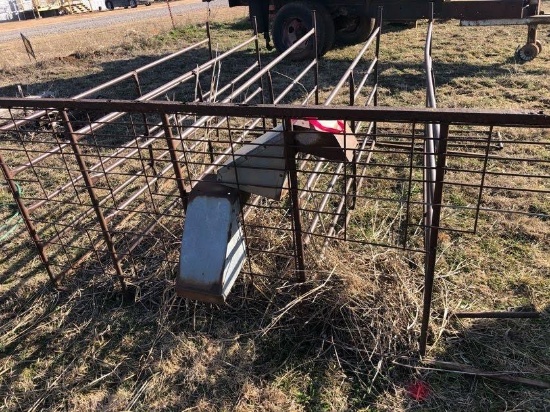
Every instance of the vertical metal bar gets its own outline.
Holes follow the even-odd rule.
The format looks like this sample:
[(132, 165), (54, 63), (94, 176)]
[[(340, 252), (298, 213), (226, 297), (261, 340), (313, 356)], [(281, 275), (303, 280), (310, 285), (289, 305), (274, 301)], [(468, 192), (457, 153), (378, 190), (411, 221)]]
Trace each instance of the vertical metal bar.
[(169, 152), (173, 167), (177, 185), (183, 205), (184, 210), (187, 211), (188, 198), (188, 194), (185, 188), (183, 176), (181, 168), (178, 162), (177, 149), (174, 139), (172, 131), (170, 125), (168, 114), (164, 113), (162, 120), (164, 130)]
[(429, 238), (427, 254), (425, 258), (425, 273), (422, 320), (419, 347), (421, 356), (425, 356), (427, 343), (427, 335), (429, 324), (435, 272), (439, 228), (442, 204), (442, 196), (444, 181), (447, 143), (449, 128), (449, 123), (443, 123), (441, 127), (440, 142), (437, 156), (436, 175), (433, 208), (433, 215), (431, 225), (429, 229)]
[(200, 68), (197, 64), (197, 68), (193, 73), (195, 76), (195, 93), (198, 93), (198, 98), (200, 102), (204, 102), (204, 98), (202, 88), (199, 77), (200, 75)]
[(537, 39), (537, 29), (538, 25), (536, 24), (530, 24), (528, 26), (527, 43), (536, 43)]
[[(374, 84), (376, 88), (376, 92), (374, 98), (374, 106), (378, 106), (378, 93), (379, 71), (379, 60), (380, 44), (382, 24), (382, 18), (383, 6), (379, 6), (378, 11), (376, 27), (379, 29), (377, 35), (375, 52), (376, 58), (376, 62), (374, 70)], [(376, 133), (376, 127), (375, 129), (375, 135)]]
[(349, 104), (350, 106), (354, 106), (354, 104), (355, 98), (354, 100), (355, 92), (355, 85), (353, 72), (351, 72), (349, 76)]
[(298, 186), (295, 141), (292, 131), (292, 126), (290, 118), (284, 118), (284, 125), (285, 154), (286, 162), (286, 166), (289, 176), (289, 190), (291, 199), (294, 231), (293, 230), (296, 253), (295, 262), (296, 271), (298, 272), (298, 280), (303, 283), (306, 279), (305, 272), (304, 255), (302, 233), (302, 224), (300, 210), (300, 202), (298, 190)]
[(71, 147), (73, 151), (88, 192), (92, 205), (97, 217), (115, 269), (120, 284), (123, 292), (127, 290), (122, 269), (119, 258), (117, 253), (105, 219), (99, 205), (99, 200), (96, 195), (94, 190), (92, 181), (85, 164), (82, 158), (82, 154), (79, 147), (71, 124), (68, 115), (67, 110), (62, 110), (61, 112), (65, 127), (66, 127), (66, 135), (70, 142)]
[[(138, 71), (134, 71), (133, 76), (138, 97), (142, 97), (142, 91), (139, 79)], [(145, 136), (149, 136), (149, 129), (147, 121), (146, 113), (142, 113), (143, 123), (145, 132), (144, 133)]]
[(416, 121), (412, 125), (411, 147), (410, 151), (409, 172), (408, 188), (406, 208), (405, 233), (403, 239), (403, 249), (405, 249), (407, 244), (408, 238), (409, 219), (410, 211), (410, 206), (412, 190), (413, 171), (414, 159), (415, 138), (416, 126)]
[[(253, 20), (255, 37), (255, 48), (256, 56), (258, 67), (258, 71), (261, 72), (262, 70), (261, 57), (259, 44), (258, 35), (257, 21), (256, 16), (253, 16)], [(258, 78), (258, 83), (261, 90), (261, 103), (263, 104), (265, 103), (264, 90), (264, 76), (263, 74)], [(262, 116), (262, 124), (264, 132), (268, 131), (267, 130), (266, 118)]]
[(17, 205), (25, 223), (27, 230), (37, 249), (40, 258), (54, 287), (58, 288), (58, 282), (53, 272), (46, 254), (45, 253), (44, 246), (30, 217), (30, 213), (21, 198), (9, 167), (0, 153), (0, 167), (10, 189), (14, 201)]
[(483, 166), (482, 173), (478, 195), (474, 225), (473, 231), (475, 235), (476, 234), (481, 203), (485, 182), (487, 168), (490, 148), (492, 141), (493, 130), (493, 126), (490, 126), (486, 148), (485, 149), (485, 153)]
[[(247, 259), (249, 274), (250, 272), (252, 283), (254, 280), (254, 276), (252, 268), (251, 259), (251, 255), (249, 245), (249, 240), (247, 226), (245, 223), (244, 203), (248, 197), (248, 195), (241, 191), (240, 193), (239, 200), (240, 208), (239, 212), (241, 219), (245, 247), (246, 259)], [(230, 117), (226, 117), (226, 121), (229, 143), (229, 150), (226, 150), (232, 161), (235, 162), (235, 146), (237, 142), (233, 141), (232, 131)], [(238, 189), (240, 192), (239, 174), (235, 169), (235, 181)], [(238, 141), (242, 141), (239, 138)]]
[(206, 22), (206, 29), (208, 41), (208, 47), (210, 59), (211, 60), (214, 58), (212, 50), (211, 33), (210, 28), (209, 17)]
[(312, 14), (314, 30), (314, 42), (315, 60), (316, 64), (315, 65), (314, 76), (315, 98), (315, 105), (319, 105), (319, 88), (318, 84), (319, 74), (319, 67), (318, 38), (318, 31), (316, 17), (316, 11), (313, 9)]
[[(373, 99), (373, 105), (376, 106), (378, 105), (379, 75), (379, 59), (380, 45), (382, 24), (382, 20), (383, 6), (378, 6), (378, 12), (375, 26), (378, 27), (378, 31), (376, 39), (376, 45), (375, 49), (376, 63), (374, 69), (374, 87), (375, 91)], [(376, 139), (378, 129), (377, 126), (377, 122), (373, 122), (373, 139)]]

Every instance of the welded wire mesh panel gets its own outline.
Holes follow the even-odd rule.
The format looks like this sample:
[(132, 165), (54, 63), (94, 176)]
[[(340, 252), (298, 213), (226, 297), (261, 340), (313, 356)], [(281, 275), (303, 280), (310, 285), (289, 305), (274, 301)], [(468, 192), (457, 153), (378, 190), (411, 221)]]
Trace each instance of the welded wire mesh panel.
[[(246, 259), (241, 272), (279, 278), (303, 278), (318, 262), (326, 245), (342, 240), (356, 245), (359, 252), (365, 245), (424, 253), (437, 247), (438, 233), (475, 233), (496, 219), (506, 219), (519, 214), (544, 223), (548, 218), (549, 171), (549, 134), (536, 117), (511, 117), (495, 115), (494, 125), (469, 125), (461, 113), (440, 113), (441, 139), (427, 144), (432, 139), (425, 126), (427, 120), (434, 121), (434, 113), (418, 110), (413, 121), (408, 110), (362, 111), (362, 119), (353, 108), (297, 108), (220, 105), (185, 105), (166, 102), (143, 103), (51, 101), (45, 115), (1, 134), (4, 178), (23, 213), (31, 237), (54, 278), (86, 261), (88, 268), (137, 281), (154, 275), (157, 269), (172, 274), (178, 263), (187, 202), (197, 184), (207, 178), (241, 194), (238, 215), (246, 247)], [(25, 116), (24, 109), (10, 109), (6, 123)], [(349, 126), (363, 121), (361, 127), (353, 131)], [(334, 124), (336, 118), (339, 129), (322, 129)], [(472, 124), (479, 118), (471, 115)], [(235, 113), (246, 109), (246, 115)], [(536, 128), (525, 127), (535, 122)]]
[(522, 216), (543, 220), (548, 218), (550, 186), (549, 160), (550, 158), (548, 129), (515, 128), (494, 126), (486, 127), (456, 126), (450, 128), (446, 159), (441, 228), (476, 233), (480, 219), (493, 221), (497, 219), (516, 219)]

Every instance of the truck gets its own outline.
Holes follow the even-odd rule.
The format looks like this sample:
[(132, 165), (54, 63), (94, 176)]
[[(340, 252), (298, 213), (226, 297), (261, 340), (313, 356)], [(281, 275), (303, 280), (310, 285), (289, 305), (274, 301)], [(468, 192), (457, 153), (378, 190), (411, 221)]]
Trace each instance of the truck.
[[(470, 26), (497, 25), (528, 25), (527, 43), (517, 52), (521, 59), (527, 61), (532, 59), (542, 51), (542, 43), (537, 38), (537, 25), (550, 23), (550, 16), (545, 16), (540, 7), (540, 0), (309, 0), (229, 0), (229, 7), (248, 6), (250, 18), (257, 32), (264, 34), (267, 47), (271, 48), (271, 37), (276, 48), (280, 53), (286, 50), (315, 26), (317, 30), (317, 53), (322, 56), (336, 44), (354, 44), (366, 41), (375, 26), (375, 21), (380, 12), (385, 21), (413, 22), (420, 19), (460, 19), (461, 25)], [(315, 53), (314, 41), (308, 40), (289, 56), (295, 60), (302, 60), (313, 57)]]

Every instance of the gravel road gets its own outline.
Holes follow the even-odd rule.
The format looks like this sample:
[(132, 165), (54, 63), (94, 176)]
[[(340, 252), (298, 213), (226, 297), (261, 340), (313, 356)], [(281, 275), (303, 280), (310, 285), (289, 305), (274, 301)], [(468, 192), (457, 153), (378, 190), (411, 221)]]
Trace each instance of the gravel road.
[[(59, 18), (47, 18), (40, 20), (33, 20), (34, 24), (30, 27), (27, 21), (4, 23), (0, 25), (0, 42), (12, 40), (20, 38), (20, 32), (29, 38), (32, 37), (66, 33), (81, 30), (102, 27), (106, 27), (122, 23), (137, 22), (144, 20), (164, 17), (169, 13), (165, 3), (157, 3), (149, 7), (143, 6), (133, 9), (116, 9), (113, 11), (95, 12), (91, 14), (67, 16), (63, 16)], [(173, 1), (170, 5), (173, 16), (180, 16), (195, 11), (207, 10), (207, 4), (200, 2), (183, 4)], [(228, 0), (217, 0), (210, 3), (211, 9), (228, 7)], [(68, 21), (66, 17), (71, 18)]]

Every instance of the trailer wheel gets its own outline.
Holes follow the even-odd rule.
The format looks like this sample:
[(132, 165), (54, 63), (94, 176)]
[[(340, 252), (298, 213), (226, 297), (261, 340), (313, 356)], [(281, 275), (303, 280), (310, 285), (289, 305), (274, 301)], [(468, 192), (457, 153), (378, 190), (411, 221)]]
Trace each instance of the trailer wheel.
[(541, 41), (540, 40), (536, 40), (535, 43), (536, 47), (537, 45), (538, 50), (538, 54), (540, 54), (542, 52), (542, 48), (543, 46)]
[(539, 53), (539, 47), (534, 43), (528, 43), (519, 49), (518, 54), (519, 58), (525, 62), (533, 60)]
[(336, 42), (347, 45), (360, 43), (366, 41), (369, 37), (373, 30), (375, 25), (375, 19), (368, 16), (359, 16), (339, 16), (334, 21), (336, 32)]
[(105, 4), (107, 9), (109, 10), (113, 10), (114, 8), (112, 1), (107, 1)]
[(130, 0), (129, 3), (130, 7), (132, 8), (136, 8), (138, 5), (136, 0)]
[[(318, 49), (318, 54), (323, 55), (331, 48), (334, 42), (334, 25), (326, 8), (320, 4), (307, 2), (294, 2), (285, 4), (277, 13), (273, 23), (273, 30), (272, 35), (275, 46), (280, 53), (284, 52), (305, 35), (313, 27), (312, 10), (316, 10)], [(315, 57), (314, 44), (313, 38), (310, 38), (290, 55), (291, 60), (303, 60)]]

